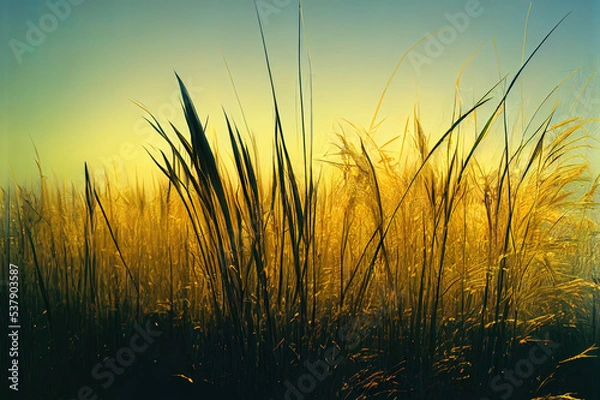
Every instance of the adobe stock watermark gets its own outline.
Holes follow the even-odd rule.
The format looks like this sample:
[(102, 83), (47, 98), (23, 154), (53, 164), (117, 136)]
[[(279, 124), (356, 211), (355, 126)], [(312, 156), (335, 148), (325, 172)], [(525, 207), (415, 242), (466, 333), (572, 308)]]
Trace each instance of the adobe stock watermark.
[[(156, 338), (160, 337), (163, 333), (162, 331), (153, 329), (153, 325), (149, 320), (144, 328), (135, 323), (134, 328), (136, 332), (130, 339), (129, 346), (122, 347), (116, 352), (115, 357), (106, 358), (101, 362), (97, 363), (91, 370), (91, 375), (94, 380), (99, 383), (101, 388), (105, 390), (109, 389), (115, 382), (115, 376), (121, 375), (136, 361), (136, 355), (143, 353), (154, 343)], [(78, 389), (77, 396), (71, 400), (98, 400), (99, 396), (96, 390), (90, 386), (85, 385)]]
[[(579, 70), (574, 78), (575, 80), (575, 86), (577, 90), (571, 92), (571, 99), (573, 103), (574, 112), (584, 112), (592, 114), (600, 108), (600, 87), (599, 82), (600, 76), (595, 73), (587, 77), (582, 70)], [(589, 115), (585, 115), (586, 118)]]
[[(97, 157), (101, 164), (93, 170), (93, 176), (98, 184), (103, 185), (106, 177), (105, 170), (113, 170), (116, 176), (122, 176), (126, 174), (126, 162), (130, 162), (137, 158), (144, 151), (143, 146), (137, 145), (132, 141), (125, 141), (115, 146), (116, 153), (110, 156), (103, 156)], [(161, 124), (166, 121), (174, 121), (178, 116), (183, 114), (180, 97), (180, 91), (177, 89), (172, 92), (169, 101), (158, 106), (153, 114)], [(134, 135), (140, 137), (143, 145), (149, 148), (161, 145), (163, 140), (146, 119), (140, 117), (135, 123), (132, 128)], [(200, 86), (194, 86), (192, 79), (187, 79), (186, 84), (189, 94), (193, 97), (202, 93), (204, 89)]]
[(322, 354), (321, 358), (314, 362), (306, 360), (303, 365), (306, 371), (298, 376), (294, 383), (288, 379), (283, 384), (285, 387), (284, 400), (303, 400), (310, 397), (311, 393), (315, 391), (319, 382), (322, 382), (329, 377), (334, 367), (338, 366), (345, 358), (349, 353), (355, 350), (374, 327), (376, 327), (379, 319), (377, 314), (372, 316), (365, 312), (360, 318), (352, 323), (345, 324), (338, 329), (337, 336), (340, 342), (340, 348), (335, 344), (331, 344)]
[(41, 16), (37, 21), (27, 20), (25, 24), (27, 28), (25, 35), (24, 40), (19, 40), (15, 38), (11, 38), (8, 43), (18, 64), (22, 64), (26, 53), (32, 54), (44, 43), (47, 37), (58, 29), (59, 25), (72, 15), (73, 8), (82, 4), (86, 0), (48, 0), (45, 4), (48, 11)]
[(20, 277), (19, 272), (19, 266), (10, 263), (9, 266), (8, 315), (8, 323), (7, 330), (10, 344), (8, 350), (9, 364), (8, 373), (9, 389), (18, 392), (19, 388), (20, 363), (19, 362), (19, 351), (24, 352), (20, 348), (20, 334), (21, 324), (20, 326), (19, 281)]
[[(504, 370), (490, 381), (490, 388), (494, 394), (503, 400), (507, 400), (512, 397), (515, 390), (523, 385), (525, 380), (531, 378), (535, 372), (537, 367), (550, 360), (552, 355), (561, 345), (550, 340), (544, 340), (534, 339), (530, 341), (534, 343), (529, 350), (527, 357), (517, 360), (512, 369)], [(491, 400), (488, 398), (484, 397), (480, 400)]]
[(269, 17), (273, 14), (278, 14), (285, 8), (291, 4), (292, 2), (297, 3), (296, 1), (290, 0), (257, 0), (256, 5), (260, 18), (264, 25), (266, 25), (270, 22)]
[(424, 41), (424, 54), (417, 49), (410, 52), (408, 57), (414, 69), (420, 74), (423, 66), (432, 64), (434, 60), (442, 56), (447, 48), (453, 44), (458, 38), (468, 30), (472, 20), (478, 18), (483, 14), (484, 10), (480, 0), (467, 0), (464, 6), (464, 11), (460, 11), (455, 13), (445, 12), (444, 17), (450, 23), (440, 28), (436, 33), (425, 32), (424, 37), (430, 36)]

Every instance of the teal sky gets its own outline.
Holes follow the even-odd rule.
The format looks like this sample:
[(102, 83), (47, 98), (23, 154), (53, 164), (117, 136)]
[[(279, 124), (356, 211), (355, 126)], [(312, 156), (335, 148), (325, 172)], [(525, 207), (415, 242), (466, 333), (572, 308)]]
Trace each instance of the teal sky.
[[(230, 67), (251, 128), (260, 146), (270, 147), (273, 114), (253, 0), (38, 0), (0, 0), (0, 89), (1, 147), (6, 156), (0, 174), (0, 181), (6, 182), (11, 167), (21, 184), (35, 179), (35, 143), (46, 173), (75, 182), (82, 181), (84, 160), (97, 172), (112, 164), (120, 171), (147, 173), (150, 163), (142, 148), (160, 142), (142, 122), (143, 111), (130, 101), (137, 100), (162, 119), (182, 123), (173, 71), (177, 71), (189, 86), (200, 114), (211, 116), (211, 134), (224, 150), (222, 106), (242, 125), (240, 114), (223, 60), (224, 55)], [(379, 116), (388, 118), (381, 128), (383, 137), (400, 133), (419, 97), (424, 127), (433, 135), (448, 124), (452, 104), (455, 79), (463, 63), (481, 47), (464, 72), (461, 89), (466, 97), (482, 95), (498, 78), (492, 36), (497, 44), (502, 74), (515, 73), (521, 63), (521, 45), (529, 1), (471, 0), (369, 0), (307, 0), (303, 2), (308, 40), (313, 63), (316, 157), (322, 157), (330, 148), (342, 117), (362, 126), (368, 126), (382, 90), (400, 57), (419, 39), (448, 25), (446, 43), (432, 53), (433, 45), (422, 44), (401, 66)], [(567, 110), (577, 97), (579, 90), (600, 64), (600, 0), (542, 0), (532, 2), (526, 49), (527, 55), (560, 18), (572, 11), (524, 74), (523, 91), (527, 104), (533, 106), (572, 71), (580, 69), (557, 96)], [(297, 2), (290, 0), (259, 1), (287, 132), (296, 131), (296, 62)], [(600, 91), (595, 77), (577, 105), (576, 112), (585, 117), (597, 117), (600, 106)], [(591, 151), (587, 156), (599, 169)]]

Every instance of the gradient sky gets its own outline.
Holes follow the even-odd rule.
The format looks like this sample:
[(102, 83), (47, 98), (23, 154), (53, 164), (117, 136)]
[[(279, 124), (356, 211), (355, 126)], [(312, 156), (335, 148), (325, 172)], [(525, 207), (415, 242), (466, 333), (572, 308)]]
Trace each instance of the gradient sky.
[[(113, 162), (119, 170), (147, 172), (150, 164), (142, 146), (160, 143), (142, 120), (143, 111), (130, 101), (140, 102), (162, 119), (182, 123), (174, 71), (178, 72), (189, 87), (201, 116), (211, 115), (211, 134), (223, 150), (226, 146), (221, 107), (225, 108), (239, 124), (243, 124), (223, 60), (223, 53), (232, 71), (249, 123), (261, 147), (271, 145), (273, 112), (253, 0), (71, 0), (69, 8), (64, 7), (66, 0), (0, 0), (0, 69), (0, 135), (6, 161), (0, 170), (0, 182), (6, 182), (11, 167), (21, 184), (35, 179), (35, 143), (46, 173), (80, 183), (85, 160), (97, 172)], [(421, 38), (450, 24), (446, 14), (463, 13), (471, 0), (303, 0), (306, 28), (313, 63), (316, 154), (319, 158), (330, 149), (342, 117), (364, 127), (369, 124), (383, 88), (400, 57)], [(521, 45), (529, 0), (482, 0), (478, 12), (431, 60), (417, 69), (416, 59), (404, 61), (389, 91), (380, 116), (389, 118), (381, 129), (383, 137), (400, 133), (419, 96), (424, 127), (433, 135), (448, 125), (456, 76), (467, 58), (482, 47), (465, 70), (461, 89), (466, 97), (481, 96), (498, 78), (492, 38), (496, 39), (502, 74), (515, 73), (521, 63)], [(568, 110), (579, 90), (600, 64), (600, 0), (539, 0), (532, 3), (526, 50), (527, 55), (560, 18), (572, 11), (524, 74), (523, 89), (528, 105), (534, 105), (569, 73), (580, 68), (558, 97)], [(296, 130), (296, 54), (297, 2), (290, 0), (265, 0), (260, 3), (278, 91), (288, 132)], [(576, 109), (586, 117), (597, 116), (600, 105), (600, 89), (594, 78)], [(416, 56), (428, 56), (426, 42), (416, 49)], [(48, 32), (41, 38), (30, 31), (42, 25)], [(64, 15), (53, 19), (52, 8)]]

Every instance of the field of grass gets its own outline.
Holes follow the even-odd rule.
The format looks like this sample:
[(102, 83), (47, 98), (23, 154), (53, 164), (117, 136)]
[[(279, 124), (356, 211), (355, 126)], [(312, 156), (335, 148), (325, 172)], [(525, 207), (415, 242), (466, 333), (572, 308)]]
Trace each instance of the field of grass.
[[(397, 141), (379, 144), (375, 124), (367, 130), (350, 124), (339, 132), (336, 153), (319, 162), (314, 154), (305, 77), (300, 73), (301, 162), (296, 162), (282, 124), (274, 89), (275, 122), (272, 134), (273, 158), (265, 164), (263, 149), (254, 148), (252, 136), (240, 130), (226, 114), (230, 146), (225, 157), (207, 140), (204, 116), (198, 115), (183, 82), (179, 81), (187, 126), (184, 130), (148, 116), (149, 122), (165, 142), (165, 151), (149, 150), (163, 176), (152, 185), (136, 182), (118, 186), (108, 178), (99, 186), (85, 167), (86, 185), (82, 188), (46, 178), (41, 165), (39, 186), (2, 188), (0, 220), (6, 231), (1, 247), (3, 262), (20, 267), (21, 367), (21, 399), (222, 398), (275, 399), (475, 399), (592, 398), (600, 389), (595, 343), (600, 339), (598, 303), (598, 224), (594, 196), (600, 182), (587, 179), (587, 166), (579, 151), (585, 146), (590, 115), (561, 120), (554, 111), (543, 117), (510, 116), (506, 105), (531, 57), (513, 77), (505, 78), (469, 106), (456, 97), (451, 125), (430, 137), (422, 128), (417, 111), (398, 130)], [(143, 329), (155, 332), (144, 349), (137, 352), (132, 340)], [(502, 147), (482, 149), (491, 137), (501, 138)], [(8, 347), (7, 335), (1, 335), (1, 348)], [(3, 311), (0, 322), (9, 325)]]

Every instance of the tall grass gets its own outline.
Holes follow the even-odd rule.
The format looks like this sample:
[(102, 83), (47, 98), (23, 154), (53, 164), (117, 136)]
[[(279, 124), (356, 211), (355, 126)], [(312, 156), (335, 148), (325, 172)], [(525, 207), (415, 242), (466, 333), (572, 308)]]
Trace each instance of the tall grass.
[[(507, 102), (523, 72), (552, 32), (541, 42), (511, 80), (503, 79), (470, 106), (457, 101), (449, 128), (431, 141), (416, 111), (400, 134), (402, 143), (397, 149), (377, 142), (376, 123), (366, 130), (350, 124), (338, 134), (337, 152), (320, 168), (315, 167), (310, 110), (310, 81), (306, 91), (302, 69), (302, 26), (300, 17), (298, 52), (302, 164), (293, 163), (274, 87), (266, 43), (262, 35), (275, 112), (273, 135), (274, 153), (268, 174), (264, 174), (252, 137), (242, 134), (232, 119), (224, 112), (233, 166), (225, 167), (206, 135), (207, 123), (202, 121), (184, 84), (177, 75), (188, 132), (148, 115), (148, 121), (165, 143), (165, 149), (147, 151), (164, 177), (155, 181), (152, 189), (133, 181), (124, 186), (96, 185), (86, 166), (84, 190), (59, 182), (49, 183), (40, 167), (40, 186), (31, 190), (17, 185), (12, 195), (2, 190), (2, 216), (7, 232), (2, 251), (13, 263), (23, 266), (22, 307), (31, 330), (26, 333), (25, 370), (43, 367), (59, 373), (60, 379), (46, 381), (53, 394), (69, 395), (98, 358), (116, 351), (135, 322), (151, 318), (166, 331), (158, 350), (137, 368), (158, 368), (163, 374), (179, 374), (229, 387), (243, 397), (282, 396), (286, 379), (294, 382), (306, 363), (324, 359), (327, 347), (336, 346), (345, 359), (312, 392), (320, 398), (446, 398), (450, 392), (490, 395), (490, 381), (518, 358), (520, 346), (535, 337), (562, 343), (555, 359), (573, 356), (597, 341), (597, 222), (587, 213), (594, 208), (598, 179), (583, 193), (578, 188), (587, 166), (577, 155), (584, 143), (586, 119), (574, 118), (557, 121), (556, 108), (541, 122), (532, 117), (525, 128), (508, 125)], [(349, 348), (338, 332), (365, 314), (377, 321), (371, 328), (356, 327), (357, 346)], [(503, 137), (503, 145), (493, 157), (481, 148), (490, 136)], [(41, 377), (31, 373), (23, 386), (33, 391)], [(544, 394), (534, 385), (523, 388), (527, 395)]]

